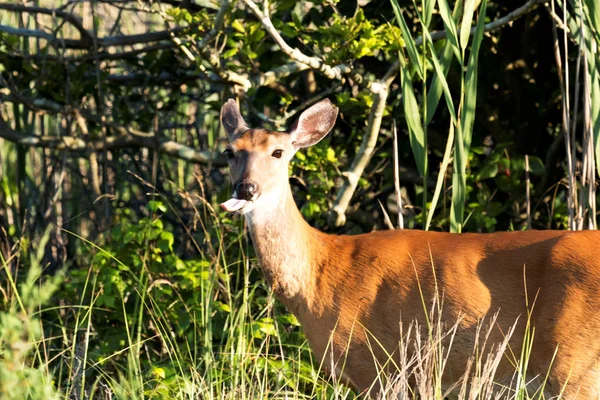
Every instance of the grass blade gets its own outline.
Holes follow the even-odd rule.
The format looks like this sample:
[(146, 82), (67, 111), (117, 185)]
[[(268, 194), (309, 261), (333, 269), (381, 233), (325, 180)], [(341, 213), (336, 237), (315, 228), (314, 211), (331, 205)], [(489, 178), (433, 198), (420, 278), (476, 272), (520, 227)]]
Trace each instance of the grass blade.
[(447, 32), (447, 38), (451, 45), (457, 59), (462, 64), (463, 62), (462, 57), (462, 53), (460, 50), (459, 42), (456, 24), (455, 20), (457, 17), (462, 6), (462, 0), (457, 1), (454, 11), (451, 13), (448, 5), (447, 0), (438, 0), (438, 6), (440, 15), (442, 18), (445, 28)]
[[(455, 21), (459, 14), (462, 4), (462, 0), (457, 1), (455, 8), (452, 14), (449, 14), (447, 0), (439, 0), (438, 4), (443, 3), (445, 4), (447, 15), (454, 25), (455, 35), (454, 33), (455, 44), (451, 43), (451, 40), (447, 40), (441, 52), (440, 51), (439, 62), (442, 67), (443, 74), (436, 73), (432, 80), (427, 94), (426, 105), (425, 126), (429, 125), (434, 115), (443, 91), (442, 82), (438, 76), (446, 77), (452, 61), (452, 50), (462, 66), (462, 54), (459, 49), (458, 44), (458, 39), (456, 35), (456, 28)], [(440, 9), (440, 14), (445, 14)], [(449, 29), (447, 25), (446, 27), (447, 31)]]
[(436, 0), (424, 0), (423, 3), (423, 21), (424, 25), (428, 28), (431, 22), (431, 20), (433, 13)]
[(421, 176), (425, 177), (427, 173), (427, 142), (420, 116), (419, 107), (414, 92), (411, 79), (410, 74), (406, 67), (401, 67), (401, 76), (404, 111), (405, 117), (409, 130), (409, 134), (410, 142), (419, 172)]
[(481, 10), (478, 19), (477, 26), (472, 45), (466, 73), (465, 96), (465, 103), (461, 113), (462, 131), (464, 137), (465, 151), (468, 153), (470, 146), (474, 121), (477, 95), (478, 54), (483, 37), (487, 4), (487, 0), (483, 0), (481, 4)]
[(589, 65), (591, 88), (591, 115), (593, 138), (595, 150), (596, 167), (600, 176), (600, 72), (598, 69), (600, 66), (596, 62), (592, 54), (589, 54), (588, 61), (590, 65)]
[(589, 26), (593, 32), (595, 37), (600, 41), (600, 6), (597, 0), (584, 0), (585, 7), (586, 11), (586, 15), (589, 22)]
[(424, 230), (428, 230), (429, 229), (432, 219), (434, 213), (441, 193), (446, 172), (450, 162), (452, 150), (454, 144), (455, 128), (454, 130), (455, 125), (452, 121), (450, 124), (449, 133), (443, 158), (438, 175), (436, 185), (432, 199), (430, 208), (427, 217)]
[(468, 44), (473, 17), (475, 6), (475, 0), (466, 0), (464, 8), (464, 11), (461, 26), (460, 37), (460, 41), (461, 47), (464, 51)]
[(401, 31), (402, 35), (410, 61), (414, 66), (417, 74), (422, 81), (424, 75), (423, 71), (423, 67), (421, 63), (415, 42), (410, 33), (410, 31), (403, 16), (399, 5), (397, 0), (391, 0), (392, 6)]
[[(445, 77), (451, 60), (443, 60), (447, 63), (443, 66), (435, 53), (435, 49), (430, 34), (425, 32), (426, 40), (429, 44), (431, 48), (431, 57), (435, 72), (436, 72), (436, 85), (438, 85), (442, 88), (445, 98), (448, 110), (451, 116), (452, 122), (456, 124), (457, 117), (451, 93)], [(436, 106), (430, 110), (428, 105), (426, 117), (426, 121), (431, 119), (437, 105), (437, 102), (431, 106)]]
[(439, 59), (439, 63), (441, 66), (442, 74), (436, 73), (431, 81), (426, 100), (426, 106), (425, 125), (429, 125), (437, 109), (441, 97), (444, 90), (442, 79), (445, 81), (445, 77), (446, 77), (452, 62), (452, 45), (447, 41), (441, 52)]

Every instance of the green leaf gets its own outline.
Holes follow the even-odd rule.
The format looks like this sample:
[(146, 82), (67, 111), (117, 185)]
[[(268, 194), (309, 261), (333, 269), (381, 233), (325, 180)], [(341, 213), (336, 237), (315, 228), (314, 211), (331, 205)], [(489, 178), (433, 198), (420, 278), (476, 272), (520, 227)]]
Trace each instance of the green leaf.
[(235, 48), (231, 48), (224, 53), (223, 53), (222, 57), (225, 59), (227, 59), (232, 57), (238, 53), (238, 49), (234, 47)]
[(458, 33), (455, 20), (459, 14), (459, 10), (461, 9), (462, 5), (462, 0), (457, 1), (454, 11), (451, 13), (448, 5), (447, 0), (438, 0), (439, 13), (442, 18), (445, 28), (447, 32), (447, 38), (451, 45), (455, 55), (459, 63), (463, 64), (462, 55), (459, 45)]
[(400, 67), (403, 98), (404, 112), (405, 117), (409, 130), (409, 136), (410, 142), (420, 175), (424, 177), (427, 173), (427, 142), (421, 119), (418, 105), (415, 96), (410, 75), (406, 67)]
[(426, 28), (428, 28), (431, 22), (431, 19), (436, 1), (434, 0), (424, 0), (423, 3), (423, 22)]
[(174, 242), (174, 236), (171, 232), (167, 231), (162, 231), (159, 236), (161, 241), (164, 241), (166, 244), (166, 248), (163, 248), (159, 246), (163, 251), (172, 251), (172, 249)]
[[(451, 93), (447, 82), (445, 76), (448, 70), (451, 59), (445, 60), (446, 65), (442, 65), (436, 54), (432, 39), (428, 32), (425, 32), (425, 37), (431, 48), (431, 57), (434, 67), (436, 73), (435, 78), (436, 79), (435, 84), (441, 86), (444, 94), (448, 110), (451, 116), (453, 124), (457, 122), (457, 117)], [(439, 98), (435, 103), (430, 105), (434, 108), (430, 111), (428, 103), (427, 112), (425, 119), (430, 121), (439, 101)], [(435, 87), (434, 90), (438, 90)], [(427, 99), (429, 101), (429, 95)]]
[(478, 174), (477, 175), (477, 180), (481, 181), (482, 180), (493, 178), (497, 175), (498, 171), (498, 164), (496, 163), (489, 163), (479, 170)]
[(535, 156), (530, 156), (528, 157), (529, 161), (529, 169), (532, 174), (540, 176), (544, 175), (545, 168), (543, 162), (539, 157)]
[[(412, 37), (409, 29), (403, 16), (399, 5), (397, 0), (391, 0), (393, 9), (400, 28), (402, 33), (402, 37), (405, 43), (408, 55), (412, 65), (413, 65), (417, 74), (422, 81), (424, 74), (419, 54), (417, 50), (415, 42)], [(401, 63), (404, 61), (400, 58)]]
[(149, 201), (149, 207), (150, 211), (155, 212), (160, 211), (165, 212), (167, 211), (167, 207), (160, 201), (153, 200)]
[(454, 142), (455, 130), (455, 124), (451, 121), (450, 123), (449, 132), (444, 155), (438, 176), (435, 189), (430, 208), (428, 212), (425, 226), (425, 230), (428, 230), (440, 196), (444, 181), (447, 169), (449, 165), (453, 146)]
[(240, 33), (245, 34), (245, 29), (243, 25), (239, 19), (236, 19), (231, 23), (231, 27), (235, 30)]
[(442, 75), (438, 73), (437, 70), (431, 82), (427, 93), (425, 123), (426, 126), (430, 124), (437, 109), (441, 96), (444, 91), (444, 82), (447, 87), (447, 84), (445, 79), (452, 61), (452, 48), (450, 43), (446, 42), (441, 52), (441, 57), (439, 58), (442, 71)]
[(590, 26), (593, 30), (597, 39), (600, 40), (600, 5), (598, 4), (598, 0), (584, 0), (585, 6), (589, 20)]
[(466, 193), (466, 184), (463, 174), (454, 173), (452, 180), (452, 200), (450, 214), (450, 224), (451, 232), (458, 233), (462, 231)]
[(466, 0), (464, 7), (464, 11), (461, 26), (460, 37), (460, 41), (461, 47), (464, 51), (468, 44), (475, 6), (475, 0)]
[(478, 71), (478, 56), (480, 47), (483, 37), (485, 21), (485, 17), (487, 8), (487, 0), (483, 0), (481, 4), (481, 10), (478, 19), (476, 31), (474, 37), (466, 72), (465, 95), (465, 102), (461, 113), (462, 131), (464, 142), (465, 152), (468, 153), (470, 147), (476, 108)]
[(328, 148), (327, 149), (327, 154), (326, 158), (328, 162), (332, 162), (333, 163), (337, 162), (337, 158), (336, 158), (334, 149), (330, 147)]

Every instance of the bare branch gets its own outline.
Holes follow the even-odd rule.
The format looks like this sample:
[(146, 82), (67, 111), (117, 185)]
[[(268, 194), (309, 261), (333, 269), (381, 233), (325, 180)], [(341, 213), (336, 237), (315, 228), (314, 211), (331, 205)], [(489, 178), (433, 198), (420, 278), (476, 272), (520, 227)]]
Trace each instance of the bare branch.
[(81, 40), (91, 45), (92, 39), (92, 35), (84, 28), (83, 23), (79, 18), (74, 15), (61, 10), (45, 8), (43, 7), (32, 7), (19, 4), (14, 4), (0, 3), (0, 10), (4, 10), (16, 12), (24, 12), (34, 14), (43, 14), (61, 18), (68, 22), (80, 32)]
[(228, 9), (230, 4), (230, 0), (222, 0), (221, 5), (216, 15), (213, 27), (210, 31), (206, 33), (202, 39), (198, 44), (198, 48), (202, 50), (217, 36), (221, 29), (224, 21), (225, 14)]
[(371, 91), (373, 94), (373, 104), (370, 111), (367, 127), (367, 131), (364, 136), (359, 150), (349, 170), (343, 174), (345, 179), (341, 187), (329, 213), (328, 218), (329, 224), (336, 227), (344, 225), (346, 220), (346, 210), (355, 191), (359, 180), (369, 162), (377, 142), (378, 136), (389, 91), (389, 86), (392, 80), (372, 82)]
[[(188, 28), (177, 27), (172, 29), (155, 32), (149, 32), (141, 34), (112, 36), (107, 36), (102, 38), (98, 38), (97, 42), (98, 48), (103, 48), (117, 46), (123, 46), (143, 44), (162, 41), (171, 39), (173, 35), (176, 35)], [(71, 49), (77, 49), (82, 50), (93, 48), (93, 40), (81, 39), (62, 39), (43, 31), (20, 28), (16, 28), (5, 25), (0, 25), (0, 32), (8, 33), (12, 35), (44, 39), (53, 47)]]
[(261, 22), (267, 31), (284, 53), (288, 55), (291, 59), (304, 64), (312, 68), (320, 71), (330, 79), (341, 79), (343, 75), (351, 71), (350, 67), (343, 64), (338, 66), (332, 67), (323, 62), (319, 57), (310, 57), (304, 54), (299, 50), (288, 45), (274, 26), (268, 15), (264, 14), (252, 0), (242, 0), (247, 7), (252, 11)]
[[(114, 137), (108, 137), (103, 140), (96, 140), (86, 141), (82, 139), (68, 136), (39, 136), (26, 134), (13, 130), (7, 123), (0, 119), (0, 137), (15, 143), (31, 147), (47, 148), (75, 152), (81, 152), (88, 156), (92, 153), (96, 153), (109, 150), (132, 148), (150, 148), (167, 155), (184, 160), (200, 164), (220, 166), (227, 164), (221, 155), (208, 151), (197, 151), (190, 147), (164, 138), (160, 138), (152, 134), (137, 131), (137, 134), (124, 134)], [(111, 124), (119, 128), (121, 132), (127, 132), (136, 131), (129, 128)]]

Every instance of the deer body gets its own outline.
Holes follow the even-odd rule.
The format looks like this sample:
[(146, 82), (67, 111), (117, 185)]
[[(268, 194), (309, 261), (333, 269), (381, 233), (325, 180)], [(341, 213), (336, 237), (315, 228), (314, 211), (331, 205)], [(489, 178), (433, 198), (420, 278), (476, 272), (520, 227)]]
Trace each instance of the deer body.
[[(327, 101), (315, 105), (301, 116), (297, 127), (290, 134), (247, 128), (235, 104), (230, 101), (223, 106), (222, 119), (230, 138), (230, 166), (235, 196), (222, 207), (246, 214), (250, 234), (266, 279), (278, 297), (298, 318), (314, 352), (332, 372), (340, 375), (359, 391), (374, 393), (378, 390), (376, 362), (383, 366), (397, 356), (402, 324), (406, 327), (412, 320), (426, 323), (425, 303), (428, 307), (435, 296), (443, 293), (442, 319), (451, 325), (459, 321), (446, 369), (456, 378), (461, 376), (473, 350), (479, 322), (497, 312), (496, 328), (491, 330), (490, 342), (501, 342), (518, 319), (510, 344), (512, 351), (518, 355), (521, 351), (528, 311), (535, 329), (534, 346), (529, 363), (529, 373), (543, 377), (550, 371), (545, 391), (556, 396), (565, 387), (567, 397), (598, 398), (600, 381), (600, 259), (600, 233), (592, 231), (581, 232), (537, 231), (485, 234), (457, 234), (417, 231), (384, 231), (352, 236), (327, 235), (309, 226), (295, 205), (287, 178), (287, 163), (297, 148), (306, 147), (320, 140), (332, 127), (338, 111)], [(506, 359), (497, 370), (509, 378), (514, 369)], [(444, 376), (449, 386), (452, 376)]]

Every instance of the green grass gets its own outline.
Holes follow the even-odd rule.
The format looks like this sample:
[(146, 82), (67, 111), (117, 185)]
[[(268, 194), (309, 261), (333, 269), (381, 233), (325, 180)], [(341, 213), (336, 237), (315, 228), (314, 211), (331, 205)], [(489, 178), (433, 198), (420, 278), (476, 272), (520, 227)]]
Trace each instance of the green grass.
[[(230, 221), (210, 211), (206, 222), (199, 260), (181, 260), (174, 254), (172, 238), (161, 222), (160, 211), (168, 208), (158, 201), (152, 203), (153, 215), (137, 222), (122, 216), (101, 246), (72, 234), (86, 250), (79, 263), (88, 260), (87, 269), (73, 267), (47, 276), (42, 272), (43, 252), (48, 235), (29, 243), (25, 240), (6, 257), (2, 257), (2, 310), (0, 314), (0, 399), (106, 399), (275, 399), (352, 399), (357, 395), (334, 379), (321, 373), (321, 362), (312, 355), (295, 319), (273, 299), (264, 285), (243, 235), (240, 220)], [(426, 327), (410, 323), (403, 327), (399, 350), (381, 370), (393, 371), (391, 375), (382, 372), (377, 382), (382, 389), (381, 398), (444, 398), (451, 394), (440, 379), (448, 373), (447, 360), (459, 325), (448, 326), (441, 320), (442, 301), (438, 298), (433, 304), (423, 301), (424, 312), (428, 313)], [(496, 317), (481, 323), (472, 355), (464, 360), (468, 370), (464, 377), (457, 377), (453, 392), (459, 399), (543, 399), (542, 395), (527, 386), (526, 369), (534, 331), (528, 332), (523, 349), (509, 349), (510, 331), (504, 343), (489, 343), (487, 339)], [(509, 381), (496, 382), (496, 368), (503, 357), (512, 358), (516, 370)]]
[[(270, 296), (261, 280), (251, 278), (258, 274), (255, 261), (245, 253), (250, 249), (240, 233), (240, 220), (221, 224), (213, 214), (209, 222), (213, 225), (206, 230), (199, 260), (181, 260), (174, 255), (172, 236), (163, 226), (157, 212), (147, 219), (135, 222), (123, 217), (101, 246), (73, 234), (73, 239), (86, 249), (77, 269), (73, 266), (52, 276), (42, 274), (43, 251), (48, 235), (28, 245), (25, 240), (6, 257), (2, 258), (2, 298), (0, 338), (0, 399), (101, 398), (142, 399), (151, 398), (195, 399), (199, 398), (230, 399), (281, 398), (354, 398), (349, 389), (328, 381), (318, 373), (319, 361), (314, 360), (295, 320)], [(239, 258), (230, 260), (228, 254), (234, 254)]]

